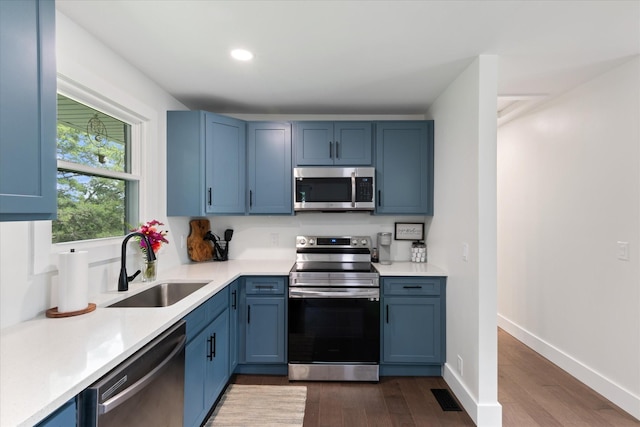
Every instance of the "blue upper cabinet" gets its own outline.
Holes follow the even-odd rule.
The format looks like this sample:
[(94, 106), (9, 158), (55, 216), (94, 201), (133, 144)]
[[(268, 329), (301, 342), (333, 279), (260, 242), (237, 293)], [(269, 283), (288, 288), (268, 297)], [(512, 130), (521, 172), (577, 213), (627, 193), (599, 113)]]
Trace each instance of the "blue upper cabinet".
[(246, 125), (244, 121), (208, 113), (206, 117), (206, 141), (205, 156), (207, 164), (205, 168), (206, 175), (205, 182), (207, 194), (206, 212), (214, 214), (244, 214), (245, 210)]
[(296, 166), (315, 166), (350, 165), (372, 165), (372, 122), (326, 122), (320, 121), (318, 122), (295, 122), (294, 133), (295, 161)]
[(201, 216), (209, 214), (245, 214), (245, 186), (246, 130), (244, 121), (201, 111), (168, 111), (167, 116), (167, 216)]
[(376, 122), (376, 184), (378, 192), (376, 214), (413, 214), (433, 215), (433, 121), (414, 121), (410, 122)]
[(55, 50), (55, 5), (53, 0), (24, 0), (20, 1), (0, 1), (0, 221), (40, 220), (55, 219), (57, 209), (56, 186), (56, 73)]
[(247, 153), (248, 186), (247, 191), (248, 214), (292, 214), (292, 208), (291, 124), (287, 123), (257, 122), (248, 122)]

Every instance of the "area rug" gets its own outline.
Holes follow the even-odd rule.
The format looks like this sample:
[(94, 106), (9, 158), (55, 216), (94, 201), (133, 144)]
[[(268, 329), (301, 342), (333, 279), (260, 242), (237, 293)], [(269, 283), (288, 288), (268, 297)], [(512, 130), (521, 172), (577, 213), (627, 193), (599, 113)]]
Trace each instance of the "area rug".
[(307, 390), (306, 386), (279, 386), (257, 385), (245, 385), (231, 384), (218, 403), (214, 412), (206, 423), (204, 427), (241, 427), (258, 426), (299, 427), (303, 426)]

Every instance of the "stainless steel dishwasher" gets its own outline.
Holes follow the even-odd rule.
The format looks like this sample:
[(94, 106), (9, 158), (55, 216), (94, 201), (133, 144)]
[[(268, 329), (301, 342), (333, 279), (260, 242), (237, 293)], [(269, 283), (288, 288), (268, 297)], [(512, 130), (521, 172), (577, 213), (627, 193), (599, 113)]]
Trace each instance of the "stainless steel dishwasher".
[(184, 365), (186, 334), (185, 321), (180, 321), (80, 394), (79, 399), (79, 426), (88, 426), (111, 427), (135, 426), (174, 427), (183, 425), (184, 387)]

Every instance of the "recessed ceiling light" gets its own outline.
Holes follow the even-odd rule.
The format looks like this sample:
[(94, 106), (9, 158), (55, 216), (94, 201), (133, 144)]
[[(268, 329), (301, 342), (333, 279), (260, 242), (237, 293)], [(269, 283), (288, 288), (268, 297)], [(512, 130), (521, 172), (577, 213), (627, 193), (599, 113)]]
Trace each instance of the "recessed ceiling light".
[(234, 59), (242, 61), (248, 61), (252, 59), (254, 55), (253, 54), (253, 53), (247, 50), (241, 49), (235, 49), (231, 51), (231, 55)]

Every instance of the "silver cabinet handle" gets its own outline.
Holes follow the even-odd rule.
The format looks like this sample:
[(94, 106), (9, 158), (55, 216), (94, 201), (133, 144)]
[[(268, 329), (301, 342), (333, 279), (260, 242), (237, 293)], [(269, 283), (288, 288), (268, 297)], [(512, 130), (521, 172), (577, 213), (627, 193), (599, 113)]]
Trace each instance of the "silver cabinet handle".
[(175, 347), (165, 359), (152, 370), (126, 390), (116, 395), (103, 403), (98, 405), (98, 411), (101, 415), (107, 413), (125, 402), (134, 396), (152, 382), (184, 348), (186, 341), (186, 335), (183, 335)]

